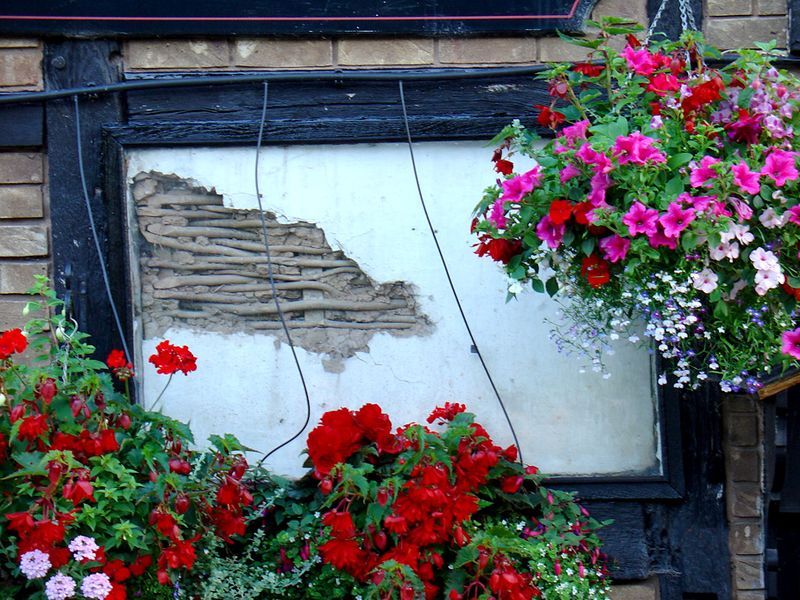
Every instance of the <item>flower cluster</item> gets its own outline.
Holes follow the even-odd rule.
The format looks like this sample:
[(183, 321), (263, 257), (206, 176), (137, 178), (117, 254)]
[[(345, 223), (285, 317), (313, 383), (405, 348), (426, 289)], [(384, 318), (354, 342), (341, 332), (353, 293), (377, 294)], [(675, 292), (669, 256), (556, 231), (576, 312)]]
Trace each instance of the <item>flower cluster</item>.
[[(702, 56), (715, 53), (696, 32), (686, 33), (680, 41), (642, 45), (630, 28), (622, 52), (609, 43), (612, 34), (627, 30), (618, 22), (606, 21), (595, 40), (579, 40), (601, 64), (558, 65), (546, 73), (552, 102), (540, 110), (538, 124), (551, 129), (555, 138), (541, 146), (536, 135), (517, 122), (501, 132), (493, 159), (500, 177), (479, 205), (473, 227), (479, 242), (477, 252), (504, 264), (514, 293), (527, 281), (536, 291), (563, 292), (566, 314), (577, 327), (555, 327), (555, 336), (569, 349), (588, 343), (585, 353), (602, 372), (598, 355), (614, 337), (643, 338), (619, 327), (620, 315), (628, 315), (628, 328), (641, 328), (672, 367), (668, 377), (676, 387), (695, 387), (711, 376), (719, 377), (725, 390), (755, 392), (776, 368), (796, 365), (800, 352), (785, 340), (798, 335), (796, 304), (800, 295), (800, 220), (798, 154), (800, 150), (800, 87), (796, 78), (771, 66), (773, 45), (762, 44), (759, 50), (742, 50), (740, 58), (720, 70), (707, 67)], [(515, 153), (531, 155), (538, 163), (532, 170), (516, 173), (513, 161)], [(587, 334), (576, 342), (575, 331)]]
[(156, 349), (156, 353), (149, 358), (149, 362), (155, 366), (159, 374), (164, 374), (171, 375), (179, 371), (188, 376), (188, 373), (196, 370), (196, 358), (186, 346), (179, 346), (172, 344), (166, 339), (157, 345)]
[[(538, 568), (532, 568), (530, 560), (538, 559), (539, 536), (582, 564), (593, 566), (579, 575), (597, 597), (603, 597), (607, 578), (593, 531), (597, 524), (567, 494), (541, 490), (538, 469), (517, 464), (517, 447), (500, 448), (462, 404), (447, 404), (432, 411), (428, 423), (438, 422), (446, 428), (440, 433), (412, 423), (391, 434), (391, 423), (377, 405), (368, 404), (357, 411), (342, 409), (326, 413), (308, 438), (310, 457), (329, 509), (321, 516), (328, 538), (317, 548), (324, 563), (378, 589), (379, 597), (468, 599), (488, 592), (495, 598), (522, 600), (543, 596), (552, 587)], [(506, 501), (512, 506), (528, 505), (531, 514), (510, 534), (514, 543), (500, 543), (492, 509), (508, 515)], [(442, 576), (455, 568), (460, 575)], [(455, 564), (455, 555), (468, 558)], [(546, 576), (560, 582), (558, 573)]]

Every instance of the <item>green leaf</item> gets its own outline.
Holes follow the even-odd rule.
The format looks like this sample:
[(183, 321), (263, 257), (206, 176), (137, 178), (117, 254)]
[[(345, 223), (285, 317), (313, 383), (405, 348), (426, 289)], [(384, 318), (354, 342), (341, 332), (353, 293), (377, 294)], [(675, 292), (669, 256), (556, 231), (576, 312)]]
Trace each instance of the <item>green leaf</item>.
[(585, 256), (590, 256), (594, 250), (596, 241), (595, 237), (590, 237), (583, 240), (581, 244), (581, 250)]
[(692, 250), (697, 246), (699, 241), (696, 235), (692, 231), (687, 231), (682, 235), (681, 240), (681, 246), (684, 251), (688, 252)]
[(690, 162), (693, 157), (693, 155), (689, 153), (680, 153), (672, 155), (668, 160), (667, 163), (671, 170), (675, 170), (686, 164)]
[(603, 41), (604, 40), (598, 39), (593, 40), (576, 38), (564, 34), (559, 31), (555, 33), (557, 33), (560, 38), (568, 43), (582, 47), (596, 49), (600, 47)]
[(729, 311), (728, 307), (725, 301), (720, 301), (716, 303), (713, 313), (716, 318), (723, 318), (728, 315)]
[(684, 191), (684, 185), (683, 176), (677, 175), (668, 181), (665, 187), (665, 195), (668, 200), (672, 200)]
[(558, 292), (559, 287), (556, 278), (549, 278), (545, 285), (545, 288), (548, 294), (552, 297)]
[(537, 292), (540, 293), (544, 293), (545, 289), (543, 282), (540, 279), (536, 278), (532, 278), (531, 281), (532, 289)]
[(737, 101), (738, 107), (746, 109), (749, 108), (751, 100), (755, 90), (750, 87), (746, 87), (740, 91)]

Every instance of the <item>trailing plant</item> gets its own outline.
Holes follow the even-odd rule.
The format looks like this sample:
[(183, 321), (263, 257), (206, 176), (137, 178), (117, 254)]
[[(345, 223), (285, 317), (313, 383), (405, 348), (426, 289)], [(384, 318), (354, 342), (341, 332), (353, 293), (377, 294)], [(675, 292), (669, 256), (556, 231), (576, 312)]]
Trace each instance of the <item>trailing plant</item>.
[[(653, 344), (670, 369), (659, 374), (659, 383), (695, 388), (711, 377), (720, 378), (722, 390), (755, 392), (775, 369), (796, 368), (800, 353), (797, 302), (800, 297), (800, 206), (797, 162), (800, 95), (797, 77), (775, 67), (775, 44), (757, 44), (757, 50), (739, 50), (736, 58), (718, 69), (705, 62), (722, 56), (696, 32), (685, 33), (679, 41), (641, 42), (623, 19), (610, 18), (594, 24), (600, 31), (594, 38), (569, 40), (587, 49), (589, 62), (557, 65), (545, 72), (551, 103), (539, 107), (538, 124), (554, 133), (547, 143), (517, 121), (499, 133), (493, 160), (500, 179), (484, 193), (473, 228), (478, 238), (477, 253), (502, 263), (510, 281), (511, 296), (527, 286), (560, 298), (565, 319), (554, 326), (553, 335), (559, 348), (592, 363), (594, 370), (607, 374), (602, 355), (620, 338)], [(520, 155), (534, 158), (534, 168), (516, 173), (514, 163)]]

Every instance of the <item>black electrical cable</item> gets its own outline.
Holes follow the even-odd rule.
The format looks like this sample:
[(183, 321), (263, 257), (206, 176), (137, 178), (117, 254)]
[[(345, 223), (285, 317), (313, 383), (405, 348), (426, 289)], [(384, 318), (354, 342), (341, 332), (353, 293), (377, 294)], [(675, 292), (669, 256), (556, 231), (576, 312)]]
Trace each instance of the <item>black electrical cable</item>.
[(407, 80), (449, 80), (483, 78), (492, 78), (506, 76), (533, 75), (548, 69), (545, 64), (521, 67), (442, 70), (432, 69), (426, 72), (392, 71), (353, 71), (279, 72), (239, 75), (218, 75), (131, 80), (109, 84), (35, 92), (0, 94), (0, 105), (60, 99), (77, 95), (96, 95), (137, 90), (241, 84), (288, 81), (331, 81), (337, 83), (351, 81), (378, 81), (383, 80), (396, 81), (401, 78)]
[(267, 261), (268, 275), (272, 296), (282, 327), (287, 339), (302, 386), (305, 398), (306, 408), (306, 415), (304, 423), (300, 430), (291, 437), (265, 454), (259, 461), (259, 467), (270, 456), (295, 440), (306, 430), (311, 418), (311, 403), (307, 385), (285, 317), (280, 305), (274, 277), (267, 225), (261, 197), (258, 175), (259, 171), (259, 160), (265, 122), (268, 99), (268, 81), (263, 81), (264, 87), (262, 109), (256, 148), (254, 176), (256, 193)]
[(398, 80), (400, 98), (407, 139), (407, 143), (410, 155), (413, 172), (420, 202), (451, 290), (463, 322), (472, 344), (473, 351), (478, 357), (495, 396), (503, 412), (517, 449), (519, 462), (524, 465), (522, 450), (516, 432), (503, 400), (497, 388), (486, 363), (480, 351), (476, 340), (473, 334), (453, 281), (444, 255), (430, 217), (423, 194), (416, 164), (404, 93), (403, 80)]
[(129, 363), (134, 364), (128, 348), (124, 331), (111, 290), (105, 258), (103, 254), (90, 202), (85, 174), (81, 136), (80, 114), (78, 96), (73, 95), (74, 108), (76, 141), (79, 171), (85, 206), (94, 243), (97, 254), (106, 293), (126, 359)]

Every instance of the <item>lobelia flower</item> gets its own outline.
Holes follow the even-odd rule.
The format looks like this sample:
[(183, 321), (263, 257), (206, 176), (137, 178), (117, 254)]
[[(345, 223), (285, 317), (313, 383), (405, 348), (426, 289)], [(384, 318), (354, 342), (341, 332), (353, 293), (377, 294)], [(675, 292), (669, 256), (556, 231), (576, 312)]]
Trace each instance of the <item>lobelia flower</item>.
[(29, 580), (39, 579), (45, 576), (52, 565), (48, 554), (38, 549), (34, 549), (23, 554), (20, 558), (20, 570), (25, 576)]
[(45, 587), (45, 594), (48, 600), (66, 600), (74, 597), (76, 589), (76, 584), (75, 580), (68, 576), (61, 573), (57, 573), (46, 582)]
[(760, 173), (761, 175), (770, 177), (774, 181), (776, 186), (781, 187), (788, 181), (796, 181), (800, 175), (795, 165), (795, 159), (796, 153), (775, 149), (767, 157), (765, 164)]
[(673, 201), (669, 206), (666, 213), (660, 217), (659, 221), (664, 229), (664, 236), (672, 238), (677, 238), (683, 230), (687, 228), (690, 223), (695, 220), (695, 212), (693, 208), (682, 209), (680, 203)]
[(81, 584), (81, 593), (87, 598), (94, 600), (104, 600), (112, 590), (112, 585), (108, 575), (101, 573), (94, 573), (84, 578)]
[(796, 359), (796, 360), (800, 360), (800, 328), (789, 331), (785, 331), (782, 335), (782, 353), (783, 353)]
[(709, 294), (718, 287), (718, 277), (710, 268), (706, 268), (701, 271), (692, 274), (692, 284), (694, 288)]
[(718, 177), (718, 173), (713, 167), (721, 162), (720, 159), (708, 156), (704, 156), (701, 160), (699, 164), (693, 163), (690, 166), (690, 182), (693, 187), (699, 187), (704, 186), (709, 187), (707, 184)]
[(560, 244), (564, 236), (567, 227), (563, 224), (554, 224), (549, 215), (545, 215), (538, 223), (536, 229), (537, 236), (548, 245), (551, 249), (557, 248)]
[(634, 164), (643, 165), (649, 162), (654, 163), (662, 163), (666, 162), (666, 155), (658, 149), (654, 147), (655, 140), (637, 131), (627, 136), (621, 136), (616, 139), (613, 150), (613, 154), (617, 157), (620, 164)]
[(648, 208), (640, 201), (636, 201), (632, 205), (629, 210), (622, 218), (622, 223), (626, 225), (631, 236), (635, 236), (641, 233), (650, 236), (656, 233), (658, 220), (658, 211), (654, 209)]
[(541, 168), (537, 165), (527, 172), (507, 180), (502, 181), (501, 186), (503, 190), (502, 197), (505, 201), (514, 202), (519, 202), (523, 196), (530, 192), (541, 183)]
[(743, 191), (752, 194), (758, 194), (760, 190), (759, 177), (759, 173), (751, 171), (749, 167), (746, 163), (742, 162), (731, 167), (731, 170), (734, 176), (733, 183)]
[(615, 234), (604, 238), (599, 241), (599, 246), (605, 258), (612, 263), (615, 263), (624, 260), (630, 247), (630, 240)]

